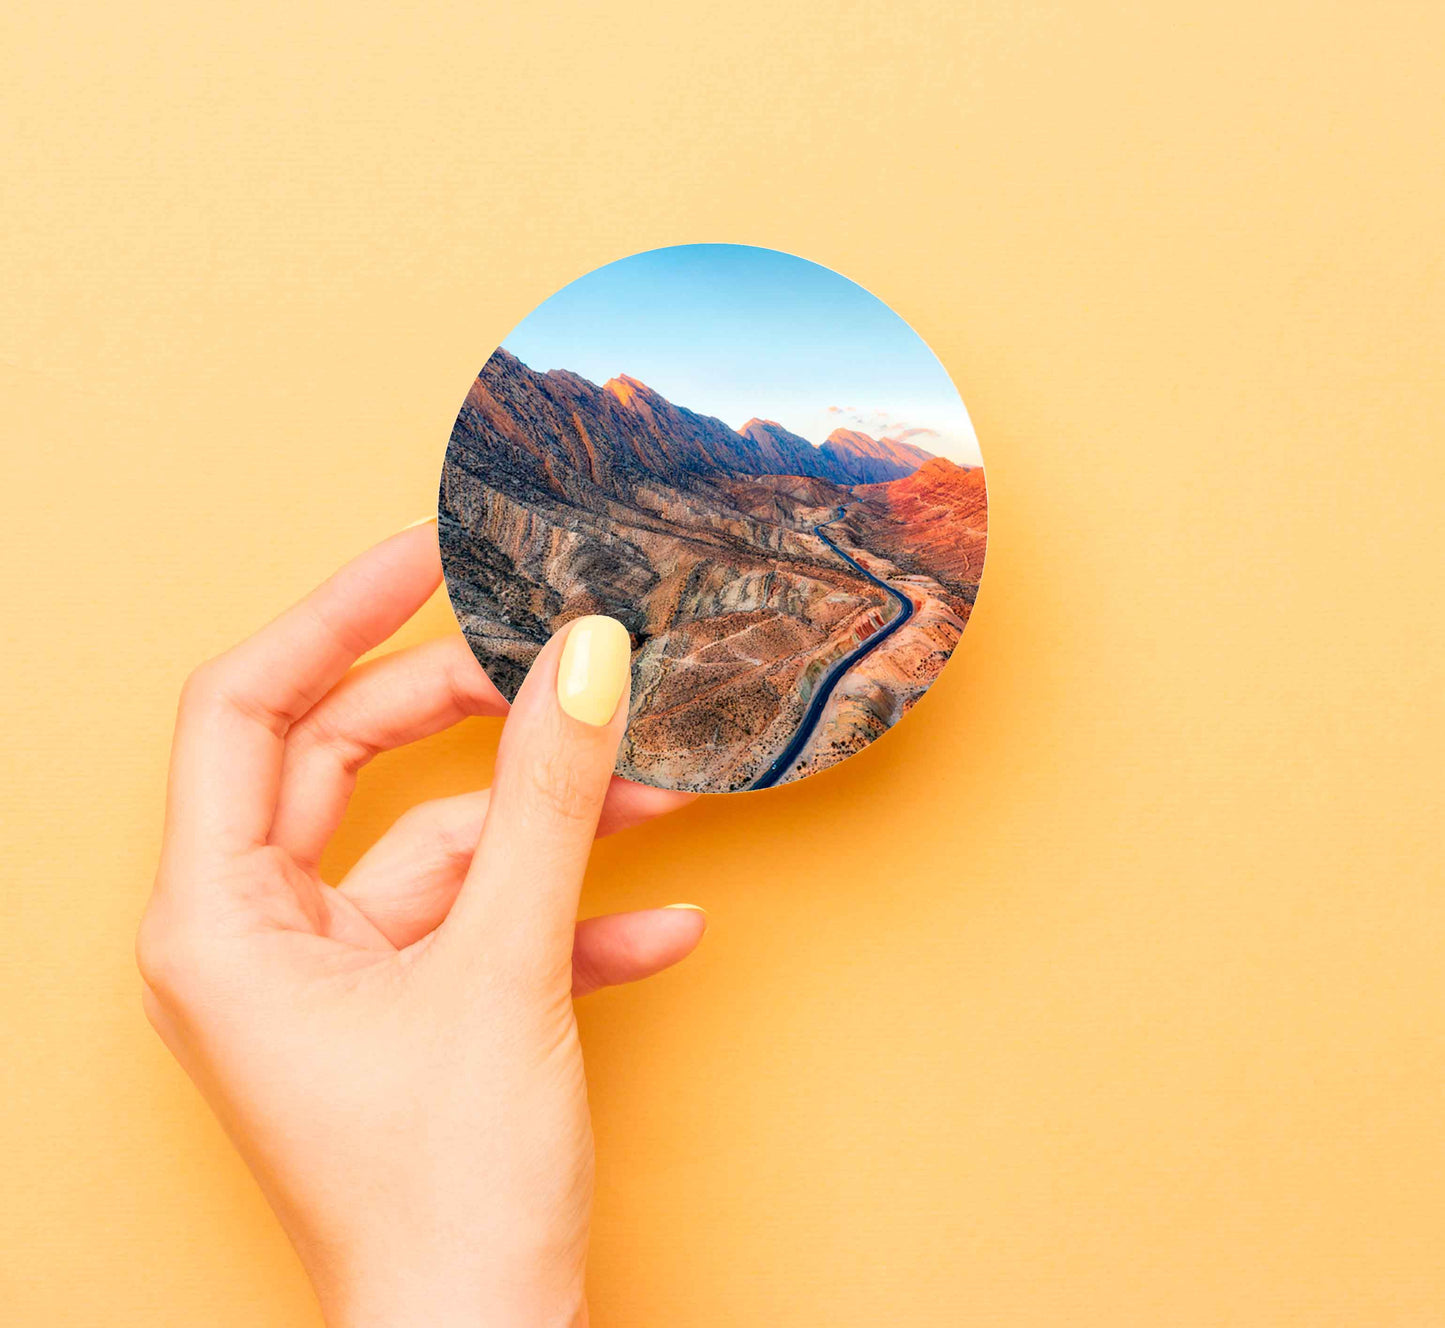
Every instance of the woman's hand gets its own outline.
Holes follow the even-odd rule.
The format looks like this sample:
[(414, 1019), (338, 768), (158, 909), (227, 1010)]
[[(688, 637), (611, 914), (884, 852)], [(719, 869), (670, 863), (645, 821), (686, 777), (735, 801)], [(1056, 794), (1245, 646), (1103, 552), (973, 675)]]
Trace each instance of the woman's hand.
[(692, 951), (706, 919), (693, 908), (658, 909), (574, 923), (581, 881), (595, 832), (637, 823), (690, 800), (611, 777), (627, 711), (626, 633), (607, 618), (570, 623), (540, 653), (506, 718), (493, 789), (422, 805), (401, 818), (335, 889), (320, 881), (316, 865), (344, 810), (360, 767), (377, 753), (438, 731), (472, 714), (504, 714), (508, 707), (457, 636), (350, 667), (415, 613), (441, 579), (435, 529), (408, 529), (363, 555), (254, 637), (196, 671), (183, 690), (173, 745), (163, 855), (137, 945), (149, 1018), (230, 1131), (292, 1239), (333, 1325), (585, 1324), (584, 1270), (592, 1189), (592, 1140), (572, 996), (656, 972)]

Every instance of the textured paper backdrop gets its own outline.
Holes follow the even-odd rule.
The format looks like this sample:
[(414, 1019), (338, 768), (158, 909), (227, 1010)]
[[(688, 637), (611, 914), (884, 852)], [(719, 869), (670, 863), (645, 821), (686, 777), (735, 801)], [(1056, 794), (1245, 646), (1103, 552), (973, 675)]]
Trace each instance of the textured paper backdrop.
[[(1211, 5), (729, 4), (339, 6), (12, 5), (0, 21), (5, 296), (0, 304), (7, 610), (0, 1136), (0, 1318), (17, 1325), (314, 1325), (316, 1312), (288, 1248), (224, 1138), (142, 1021), (129, 943), (154, 862), (172, 699), (189, 666), (243, 634), (358, 548), (432, 509), (442, 446), (478, 355), (564, 280), (645, 246), (723, 239), (798, 251), (851, 275), (906, 317), (952, 370), (987, 447), (993, 524), (988, 577), (963, 645), (912, 721), (835, 770), (764, 797), (719, 800), (600, 847), (584, 901), (589, 912), (686, 898), (708, 906), (714, 925), (697, 959), (642, 988), (595, 997), (582, 1012), (600, 1151), (592, 1294), (597, 1325), (1420, 1325), (1445, 1319), (1442, 811), (1442, 235), (1441, 12), (1438, 6)], [(497, 730), (483, 721), (377, 764), (327, 865), (337, 872), (407, 803), (484, 780)], [(440, 597), (406, 639), (452, 629)]]

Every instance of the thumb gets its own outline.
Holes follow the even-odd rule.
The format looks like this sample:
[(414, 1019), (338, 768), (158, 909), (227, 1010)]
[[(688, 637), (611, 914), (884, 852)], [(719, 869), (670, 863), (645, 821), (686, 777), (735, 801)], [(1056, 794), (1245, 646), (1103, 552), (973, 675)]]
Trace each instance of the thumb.
[(543, 976), (569, 976), (573, 931), (582, 880), (626, 722), (630, 672), (630, 635), (620, 622), (606, 616), (577, 618), (558, 632), (537, 656), (508, 714), (498, 752), (488, 815), (466, 879), (445, 925), (475, 954), (478, 936), (485, 936), (490, 960)]

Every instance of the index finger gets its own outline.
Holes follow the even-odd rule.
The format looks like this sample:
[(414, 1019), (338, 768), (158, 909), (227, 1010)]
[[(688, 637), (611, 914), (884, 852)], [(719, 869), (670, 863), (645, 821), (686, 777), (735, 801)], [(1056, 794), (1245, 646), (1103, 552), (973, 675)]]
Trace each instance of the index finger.
[(336, 683), (360, 655), (384, 641), (425, 602), (442, 578), (436, 526), (430, 522), (402, 531), (358, 556), (305, 598), (247, 640), (196, 670), (183, 689), (173, 745), (168, 788), (166, 851), (192, 856), (231, 855), (266, 843), (276, 804), (286, 732)]

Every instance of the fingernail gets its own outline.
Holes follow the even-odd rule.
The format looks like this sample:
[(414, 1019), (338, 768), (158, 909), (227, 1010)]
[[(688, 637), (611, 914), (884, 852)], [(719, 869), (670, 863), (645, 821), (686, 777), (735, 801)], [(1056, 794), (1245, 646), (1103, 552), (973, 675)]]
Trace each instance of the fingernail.
[(610, 617), (595, 615), (574, 620), (565, 640), (557, 676), (557, 697), (561, 708), (572, 717), (593, 726), (604, 726), (611, 720), (630, 682), (630, 636), (621, 623)]
[(665, 910), (681, 910), (694, 911), (703, 917), (705, 931), (710, 919), (705, 909), (698, 905), (687, 903), (676, 903), (665, 906)]
[(437, 523), (438, 517), (435, 513), (414, 521), (401, 528), (402, 531), (408, 530), (431, 523)]

